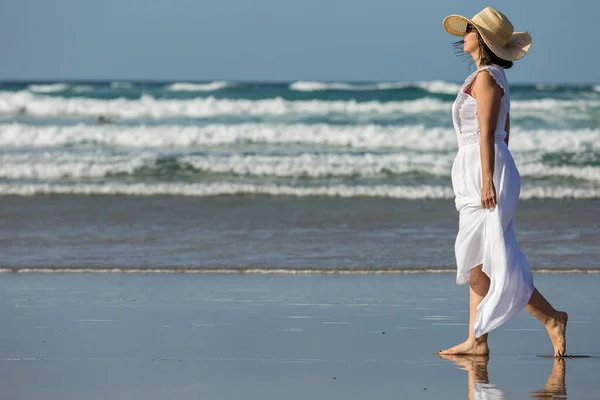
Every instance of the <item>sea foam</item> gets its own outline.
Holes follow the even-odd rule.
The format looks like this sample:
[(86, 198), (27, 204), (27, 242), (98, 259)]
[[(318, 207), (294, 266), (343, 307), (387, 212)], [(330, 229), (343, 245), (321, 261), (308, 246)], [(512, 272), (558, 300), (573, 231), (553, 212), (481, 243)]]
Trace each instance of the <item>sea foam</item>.
[[(368, 179), (372, 181), (394, 179), (400, 183), (405, 179), (417, 176), (422, 180), (434, 178), (449, 179), (455, 153), (428, 153), (409, 151), (386, 153), (361, 152), (357, 153), (298, 152), (294, 154), (242, 154), (234, 152), (229, 153), (221, 151), (196, 154), (168, 154), (146, 151), (120, 152), (116, 154), (110, 151), (80, 151), (54, 150), (40, 154), (33, 152), (0, 154), (0, 179), (25, 179), (48, 180), (112, 178), (116, 176), (161, 179), (203, 179), (207, 176), (222, 175), (222, 179), (229, 177), (270, 178), (281, 178), (323, 181), (341, 178), (352, 181)], [(550, 165), (531, 159), (531, 155), (517, 153), (515, 157), (522, 178), (556, 183), (566, 179), (578, 179), (580, 185), (599, 184), (600, 180), (600, 166)]]
[[(68, 184), (40, 183), (22, 184), (0, 183), (0, 194), (25, 196), (55, 194), (88, 195), (114, 195), (147, 196), (163, 195), (205, 197), (237, 195), (253, 195), (299, 197), (339, 197), (343, 198), (358, 197), (368, 197), (410, 199), (452, 199), (454, 195), (451, 188), (447, 186), (422, 185), (418, 186), (383, 185), (336, 185), (301, 187), (296, 186), (240, 183), (125, 183), (112, 182), (108, 183), (86, 183)], [(561, 186), (552, 187), (548, 186), (524, 186), (521, 191), (520, 199), (600, 199), (600, 188), (580, 188)]]
[(198, 83), (178, 82), (168, 85), (165, 89), (172, 91), (188, 91), (192, 92), (196, 91), (200, 92), (221, 90), (225, 88), (235, 86), (235, 84), (231, 82), (221, 81), (217, 81), (209, 83)]
[[(179, 148), (230, 145), (257, 144), (274, 145), (308, 145), (363, 149), (403, 149), (432, 152), (446, 151), (453, 152), (457, 150), (456, 137), (453, 128), (427, 127), (421, 124), (400, 126), (371, 124), (355, 125), (258, 123), (191, 125), (91, 125), (81, 124), (65, 126), (57, 125), (30, 125), (19, 123), (0, 124), (0, 145), (4, 147), (58, 147), (80, 145), (92, 145), (134, 148)], [(513, 153), (524, 152), (539, 152), (554, 153), (558, 151), (575, 153), (600, 151), (600, 129), (542, 129), (526, 130), (514, 128), (511, 133), (510, 149)]]
[(7, 147), (57, 147), (79, 145), (94, 145), (139, 148), (160, 148), (213, 146), (242, 144), (303, 145), (319, 145), (349, 148), (400, 148), (435, 151), (452, 150), (456, 149), (456, 140), (453, 130), (446, 128), (427, 128), (422, 125), (394, 126), (370, 125), (347, 126), (343, 125), (313, 124), (246, 123), (238, 124), (212, 124), (200, 126), (188, 125), (134, 125), (91, 125), (81, 124), (66, 126), (55, 125), (45, 126), (30, 125), (18, 123), (0, 124), (0, 145)]
[(375, 154), (368, 153), (360, 154), (315, 153), (307, 152), (294, 155), (263, 154), (259, 155), (245, 155), (236, 153), (192, 154), (180, 156), (164, 156), (149, 152), (137, 152), (116, 155), (109, 152), (76, 152), (54, 151), (42, 154), (28, 153), (16, 153), (0, 154), (0, 178), (11, 179), (28, 179), (47, 180), (109, 178), (115, 175), (137, 175), (141, 178), (151, 176), (157, 179), (164, 178), (183, 177), (204, 174), (220, 174), (230, 176), (265, 177), (315, 179), (340, 178), (354, 179), (361, 178), (376, 178), (415, 173), (448, 178), (453, 159), (452, 155), (441, 156), (433, 154), (409, 153)]
[(50, 93), (63, 91), (67, 89), (68, 87), (69, 86), (65, 83), (56, 83), (52, 84), (32, 84), (28, 86), (28, 90), (33, 91), (31, 92), (46, 93)]
[[(287, 120), (302, 117), (326, 117), (337, 116), (345, 121), (356, 122), (368, 122), (372, 120), (385, 119), (397, 120), (407, 116), (421, 116), (430, 117), (431, 113), (450, 113), (452, 102), (427, 97), (411, 100), (398, 101), (312, 100), (287, 100), (279, 97), (259, 100), (239, 99), (218, 99), (214, 97), (183, 99), (157, 99), (147, 94), (138, 99), (101, 99), (74, 97), (69, 98), (34, 94), (28, 91), (20, 92), (0, 92), (0, 115), (27, 115), (39, 117), (97, 117), (101, 115), (123, 119), (205, 118), (223, 116), (229, 116), (249, 118), (260, 117), (276, 118)], [(597, 112), (600, 107), (600, 100), (570, 100), (541, 99), (537, 100), (516, 100), (512, 102), (512, 113), (522, 117), (527, 115), (557, 122), (566, 119), (591, 119), (590, 111)]]
[(366, 91), (389, 90), (404, 89), (413, 87), (422, 89), (432, 93), (455, 94), (459, 91), (460, 85), (453, 83), (441, 81), (429, 81), (409, 83), (405, 82), (391, 82), (369, 83), (320, 82), (316, 81), (299, 81), (288, 85), (291, 90), (308, 92), (319, 91)]
[(392, 102), (366, 101), (368, 102), (311, 100), (293, 101), (277, 98), (259, 100), (237, 99), (217, 99), (213, 97), (182, 100), (178, 99), (156, 99), (146, 94), (136, 100), (121, 98), (108, 100), (87, 98), (72, 98), (41, 96), (26, 92), (0, 92), (0, 114), (9, 115), (22, 114), (41, 117), (71, 116), (78, 117), (96, 117), (100, 115), (123, 119), (137, 119), (141, 118), (158, 119), (183, 117), (188, 118), (203, 118), (221, 116), (230, 116), (255, 117), (260, 116), (290, 118), (301, 116), (326, 116), (334, 114), (351, 117), (361, 114), (367, 117), (371, 116), (378, 117), (382, 115), (415, 114), (440, 111), (449, 112), (451, 103), (429, 98)]

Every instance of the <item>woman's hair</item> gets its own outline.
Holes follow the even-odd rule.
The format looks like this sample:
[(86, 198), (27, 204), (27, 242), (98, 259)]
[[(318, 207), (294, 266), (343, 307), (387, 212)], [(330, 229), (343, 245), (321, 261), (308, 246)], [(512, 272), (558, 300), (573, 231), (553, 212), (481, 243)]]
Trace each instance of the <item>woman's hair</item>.
[(478, 33), (478, 37), (480, 60), (480, 65), (486, 65), (495, 64), (500, 66), (505, 69), (510, 69), (513, 65), (512, 61), (505, 60), (501, 58), (491, 51), (487, 44), (484, 41)]
[[(493, 53), (478, 33), (477, 36), (479, 45), (480, 65), (488, 65), (495, 64), (505, 69), (508, 69), (512, 67), (514, 63), (511, 61), (505, 60)], [(454, 42), (453, 45), (458, 56), (468, 56), (463, 50), (464, 40), (459, 40), (461, 41)], [(470, 63), (473, 63), (472, 58)]]

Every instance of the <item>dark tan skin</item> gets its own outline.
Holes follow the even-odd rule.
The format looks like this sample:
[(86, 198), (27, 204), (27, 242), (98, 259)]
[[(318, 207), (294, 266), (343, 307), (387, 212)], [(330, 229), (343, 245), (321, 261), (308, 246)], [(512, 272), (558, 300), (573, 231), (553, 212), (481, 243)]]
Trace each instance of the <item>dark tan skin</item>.
[[(479, 72), (474, 82), (471, 86), (471, 94), (477, 102), (477, 112), (479, 121), (481, 142), (480, 147), (480, 153), (482, 172), (481, 205), (486, 210), (497, 206), (496, 190), (493, 179), (495, 160), (495, 134), (503, 92), (488, 72), (484, 70)], [(489, 355), (488, 333), (478, 338), (474, 337), (473, 328), (477, 308), (489, 290), (490, 282), (489, 278), (482, 270), (482, 264), (471, 270), (470, 283), (470, 304), (469, 333), (467, 340), (461, 344), (439, 352), (444, 355), (453, 354)], [(566, 349), (566, 328), (568, 320), (567, 312), (556, 311), (536, 288), (525, 308), (544, 325), (554, 348), (554, 357), (564, 357)], [(463, 50), (471, 55), (479, 70), (480, 64), (478, 33), (474, 29), (467, 32), (464, 38), (464, 45)], [(507, 118), (505, 129), (507, 133), (505, 141), (508, 146), (510, 123), (511, 119)]]

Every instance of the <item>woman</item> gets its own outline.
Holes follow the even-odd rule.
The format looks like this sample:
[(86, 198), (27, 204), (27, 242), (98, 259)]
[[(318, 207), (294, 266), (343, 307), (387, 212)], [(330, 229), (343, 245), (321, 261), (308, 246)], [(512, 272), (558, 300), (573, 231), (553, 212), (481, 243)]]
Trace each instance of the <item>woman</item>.
[(565, 335), (568, 315), (553, 308), (534, 286), (530, 266), (517, 244), (513, 223), (513, 217), (520, 190), (520, 177), (508, 147), (510, 122), (510, 93), (504, 69), (512, 66), (513, 62), (523, 57), (531, 46), (531, 37), (528, 33), (514, 32), (512, 25), (505, 15), (488, 6), (471, 19), (456, 15), (447, 16), (443, 22), (444, 29), (450, 34), (463, 37), (463, 51), (471, 56), (478, 69), (466, 79), (453, 105), (453, 121), (458, 140), (459, 148), (452, 170), (452, 181), (459, 218), (459, 230), (455, 244), (458, 284), (470, 283), (470, 312), (469, 335), (465, 342), (439, 353), (444, 354), (488, 354), (488, 333), (512, 317), (524, 307), (545, 325), (554, 349), (554, 357), (563, 357), (566, 349)]

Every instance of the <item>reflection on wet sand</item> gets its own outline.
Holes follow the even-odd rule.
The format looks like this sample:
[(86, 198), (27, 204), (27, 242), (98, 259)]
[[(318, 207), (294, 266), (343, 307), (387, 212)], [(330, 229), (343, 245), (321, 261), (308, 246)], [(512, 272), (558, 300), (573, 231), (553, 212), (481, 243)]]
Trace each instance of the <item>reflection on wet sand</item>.
[(552, 370), (548, 378), (544, 388), (539, 390), (530, 392), (531, 398), (538, 399), (558, 398), (567, 399), (567, 395), (565, 377), (566, 364), (564, 358), (555, 358)]
[[(497, 388), (489, 383), (488, 370), (489, 356), (448, 355), (439, 355), (441, 357), (454, 362), (459, 368), (468, 372), (468, 388), (469, 392), (468, 399), (473, 400), (489, 399), (490, 400), (505, 399), (505, 392)], [(530, 397), (536, 399), (550, 399), (554, 398), (567, 399), (567, 395), (565, 379), (565, 359), (561, 358), (556, 358), (551, 372), (544, 387), (543, 388), (529, 393)]]
[(497, 388), (493, 385), (489, 384), (488, 371), (489, 356), (452, 355), (440, 355), (440, 357), (453, 361), (459, 368), (468, 372), (468, 400), (475, 400), (488, 399), (490, 400), (505, 399), (505, 392)]

